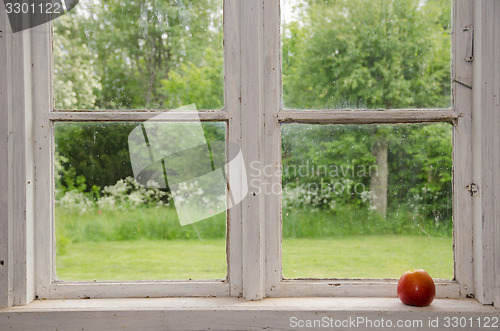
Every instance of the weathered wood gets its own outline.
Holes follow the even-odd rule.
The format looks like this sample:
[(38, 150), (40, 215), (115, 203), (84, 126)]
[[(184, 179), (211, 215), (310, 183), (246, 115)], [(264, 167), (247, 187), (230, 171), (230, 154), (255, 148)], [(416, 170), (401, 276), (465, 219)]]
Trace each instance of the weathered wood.
[(471, 49), (470, 40), (469, 38), (473, 36), (473, 22), (472, 18), (473, 12), (473, 1), (469, 0), (453, 0), (453, 6), (452, 49), (452, 54), (453, 58), (452, 69), (453, 82), (464, 86), (465, 87), (472, 88), (472, 68), (473, 62), (467, 62), (466, 59), (468, 56), (467, 52)]
[(224, 281), (166, 281), (164, 282), (159, 281), (155, 282), (57, 282), (52, 283), (46, 292), (47, 296), (39, 296), (40, 299), (68, 299), (77, 298), (81, 299), (92, 298), (138, 298), (179, 297), (225, 297), (229, 296), (230, 288), (228, 283)]
[(0, 109), (0, 193), (0, 294), (0, 307), (12, 306), (11, 294), (12, 286), (10, 279), (9, 271), (12, 272), (12, 263), (9, 252), (12, 242), (9, 234), (11, 230), (9, 212), (10, 214), (9, 193), (9, 173), (10, 169), (9, 164), (9, 147), (10, 125), (9, 110), (11, 106), (11, 55), (10, 48), (11, 33), (7, 18), (6, 12), (2, 3), (0, 7)]
[[(270, 297), (375, 297), (393, 297), (397, 296), (397, 280), (346, 280), (338, 279), (324, 280), (312, 279), (310, 280), (284, 280), (272, 290)], [(436, 280), (436, 298), (459, 298), (459, 284), (453, 281), (445, 281)]]
[(243, 296), (249, 300), (259, 300), (264, 297), (265, 261), (264, 233), (265, 195), (260, 190), (263, 178), (261, 169), (264, 165), (264, 114), (263, 103), (264, 99), (263, 92), (264, 87), (262, 66), (263, 56), (263, 0), (249, 0), (241, 2), (240, 20), (241, 24), (241, 69), (242, 93), (241, 97), (242, 129), (242, 149), (249, 178), (250, 191), (243, 203), (242, 216), (243, 278)]
[(315, 111), (293, 110), (285, 110), (280, 112), (277, 117), (280, 122), (289, 123), (328, 124), (356, 124), (409, 123), (436, 122), (451, 122), (457, 119), (461, 115), (449, 109), (430, 109), (426, 110), (418, 109), (406, 109), (404, 110), (387, 110), (383, 111), (377, 110), (358, 110), (354, 111), (346, 110), (321, 110)]
[(12, 232), (10, 232), (12, 241), (9, 253), (12, 259), (9, 281), (13, 283), (12, 292), (14, 305), (23, 305), (32, 301), (34, 297), (33, 286), (33, 272), (34, 260), (32, 256), (33, 252), (32, 205), (32, 193), (33, 181), (32, 177), (31, 122), (31, 66), (30, 37), (29, 30), (12, 34), (11, 45), (11, 52), (12, 79), (10, 83), (12, 88), (11, 98), (11, 106), (9, 110), (9, 172), (9, 215)]
[(185, 112), (173, 111), (169, 112), (147, 111), (71, 111), (56, 111), (50, 113), (50, 120), (55, 122), (59, 121), (74, 122), (110, 122), (114, 121), (127, 122), (138, 122), (155, 120), (154, 117), (159, 116), (158, 121), (223, 121), (228, 120), (228, 114), (224, 111), (213, 111)]
[(478, 300), (486, 305), (494, 302), (496, 278), (495, 272), (497, 267), (499, 256), (495, 256), (495, 248), (500, 237), (494, 235), (497, 228), (498, 218), (495, 210), (498, 206), (498, 199), (494, 196), (498, 189), (498, 182), (494, 182), (496, 176), (494, 172), (499, 168), (494, 162), (499, 151), (494, 148), (498, 146), (499, 133), (499, 123), (494, 121), (499, 117), (495, 113), (498, 109), (496, 95), (499, 89), (494, 87), (500, 70), (497, 66), (499, 32), (495, 31), (496, 23), (500, 14), (500, 7), (495, 0), (474, 1), (475, 23), (473, 93), (473, 174), (474, 180), (478, 186), (478, 194), (474, 195), (473, 210), (474, 269), (475, 295)]
[[(500, 314), (499, 310), (492, 307), (485, 307), (473, 300), (435, 300), (430, 307), (420, 308), (405, 306), (396, 298), (273, 298), (255, 302), (232, 298), (173, 298), (169, 299), (78, 300), (38, 301), (25, 307), (18, 307), (0, 312), (0, 325), (6, 330), (37, 330), (41, 331), (58, 330), (161, 330), (291, 330), (304, 329), (296, 325), (296, 321), (332, 319), (334, 324), (324, 329), (389, 330), (404, 329), (396, 325), (397, 321), (407, 321), (414, 324), (408, 325), (408, 329), (439, 330), (450, 330), (444, 326), (444, 317), (464, 317), (467, 321), (481, 317), (498, 318)], [(366, 321), (379, 322), (391, 320), (391, 327), (375, 327)], [(440, 320), (439, 327), (429, 327), (429, 320)], [(348, 321), (365, 318), (353, 327)], [(335, 321), (346, 324), (335, 325)], [(473, 327), (465, 329), (479, 329)]]
[[(395, 281), (282, 281), (281, 275), (280, 232), (280, 195), (251, 194), (245, 202), (230, 211), (228, 260), (230, 282), (197, 282), (65, 283), (54, 282), (52, 139), (51, 121), (144, 121), (161, 114), (166, 121), (229, 121), (228, 140), (242, 144), (249, 172), (251, 162), (258, 161), (260, 169), (268, 164), (278, 169), (280, 164), (280, 123), (357, 124), (390, 123), (454, 122), (454, 201), (456, 282), (438, 282), (438, 298), (477, 295), (483, 303), (500, 302), (500, 215), (499, 190), (500, 158), (499, 71), (500, 3), (493, 0), (476, 2), (474, 76), (471, 63), (465, 61), (467, 37), (463, 27), (472, 25), (472, 0), (455, 0), (454, 20), (453, 109), (324, 111), (280, 110), (279, 15), (278, 1), (251, 0), (246, 1), (225, 1), (225, 30), (226, 108), (222, 111), (183, 112), (139, 111), (51, 111), (50, 94), (50, 68), (45, 67), (50, 60), (47, 35), (32, 35), (30, 48), (29, 33), (20, 33), (7, 41), (6, 19), (0, 22), (0, 77), (8, 77), (0, 81), (0, 116), (8, 120), (0, 122), (0, 152), (0, 166), (9, 168), (0, 174), (0, 185), (8, 188), (0, 192), (0, 226), (4, 231), (0, 231), (0, 262), (7, 256), (4, 266), (0, 265), (0, 306), (28, 303), (33, 297), (33, 276), (37, 275), (37, 294), (44, 298), (175, 296), (244, 296), (252, 301), (266, 296), (394, 296)], [(31, 170), (35, 167), (30, 160), (32, 147), (35, 151), (36, 199), (34, 205), (37, 217), (35, 230), (33, 224), (30, 194), (33, 181)], [(70, 310), (61, 315), (54, 311), (58, 326), (81, 319), (83, 315)], [(23, 318), (15, 309), (16, 326), (34, 324), (39, 315)], [(155, 308), (133, 308), (122, 316), (124, 321), (137, 317), (137, 311), (151, 313)], [(207, 311), (201, 312), (192, 325), (202, 329), (200, 320), (217, 318)], [(259, 183), (281, 185), (279, 176), (264, 177), (259, 175)], [(479, 195), (472, 197), (464, 187), (474, 181), (479, 184)], [(90, 318), (85, 326), (101, 328), (106, 318)], [(35, 141), (31, 141), (30, 105), (35, 113)], [(94, 308), (85, 300), (79, 302), (90, 317), (96, 317)], [(176, 315), (172, 306), (167, 314), (174, 321), (187, 320), (183, 314)], [(33, 270), (33, 236), (36, 241), (36, 270)], [(144, 319), (126, 326), (143, 329)], [(241, 314), (242, 319), (256, 318), (255, 311)], [(475, 95), (474, 115), (471, 109), (472, 87)], [(373, 308), (374, 314), (379, 314), (382, 304)], [(269, 311), (273, 314), (281, 308), (273, 306)], [(348, 302), (352, 306), (356, 301), (343, 300), (334, 303)], [(155, 325), (165, 317), (155, 316)], [(34, 68), (31, 77), (28, 69), (32, 63)], [(31, 63), (30, 52), (38, 58)], [(300, 301), (298, 310), (308, 302)], [(0, 18), (5, 18), (5, 12), (0, 10)], [(218, 306), (211, 301), (210, 310)], [(472, 232), (476, 245), (472, 245)], [(473, 177), (470, 169), (476, 169)]]
[[(473, 270), (474, 264), (472, 242), (472, 197), (465, 187), (473, 182), (472, 173), (472, 88), (472, 64), (465, 61), (465, 50), (468, 42), (467, 37), (463, 30), (467, 26), (472, 26), (473, 22), (472, 0), (454, 0), (452, 40), (453, 52), (452, 69), (453, 81), (452, 90), (453, 108), (461, 117), (455, 123), (453, 130), (453, 207), (455, 278), (459, 283), (462, 297), (471, 296), (474, 292)], [(466, 84), (458, 83), (462, 79)]]
[(49, 113), (52, 109), (52, 60), (51, 49), (52, 41), (50, 24), (44, 24), (31, 29), (32, 35), (32, 56), (33, 60), (32, 75), (33, 113), (34, 118), (33, 125), (34, 144), (33, 149), (35, 165), (35, 198), (34, 207), (36, 217), (34, 239), (36, 249), (34, 258), (36, 261), (35, 278), (36, 292), (39, 297), (47, 297), (52, 283), (55, 277), (55, 240), (54, 205), (55, 201), (54, 192), (55, 187), (54, 172), (53, 124), (49, 118)]
[[(241, 84), (241, 40), (240, 36), (241, 32), (240, 21), (241, 1), (226, 1), (224, 3), (224, 42), (225, 86), (225, 108), (229, 116), (227, 141), (241, 146), (242, 141)], [(227, 210), (227, 215), (228, 219), (227, 236), (228, 277), (230, 284), (230, 296), (241, 297), (243, 294), (243, 271), (242, 232), (242, 204), (240, 203)], [(242, 184), (243, 176), (247, 176), (242, 171), (241, 167), (235, 167), (231, 164), (228, 164), (228, 177), (231, 181), (235, 178)]]
[(282, 279), (281, 242), (282, 231), (281, 206), (281, 135), (281, 124), (276, 120), (281, 106), (282, 94), (281, 84), (280, 37), (280, 16), (279, 1), (264, 1), (264, 90), (265, 134), (265, 169), (269, 169), (262, 178), (263, 184), (262, 188), (266, 203), (265, 208), (266, 260), (266, 295), (271, 295), (272, 289), (279, 285)]
[(500, 220), (500, 147), (500, 116), (500, 31), (500, 7), (500, 1), (495, 1), (493, 11), (495, 14), (495, 20), (494, 35), (493, 39), (494, 43), (494, 51), (493, 66), (492, 73), (494, 73), (494, 85), (493, 108), (494, 115), (493, 122), (494, 131), (493, 154), (493, 175), (492, 182), (495, 183), (494, 188), (493, 198), (494, 214), (492, 218), (494, 223), (493, 236), (495, 243), (494, 255), (495, 259), (495, 263), (494, 272), (495, 276), (494, 289), (494, 303), (496, 307), (500, 307)]

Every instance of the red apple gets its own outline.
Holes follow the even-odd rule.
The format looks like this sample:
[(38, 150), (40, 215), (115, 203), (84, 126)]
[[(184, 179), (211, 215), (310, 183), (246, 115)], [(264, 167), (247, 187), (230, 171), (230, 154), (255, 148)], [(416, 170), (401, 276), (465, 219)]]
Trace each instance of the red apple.
[(435, 296), (435, 285), (433, 280), (429, 274), (423, 269), (409, 270), (403, 274), (398, 282), (397, 291), (398, 296), (403, 303), (409, 305), (420, 307), (428, 306), (433, 300)]

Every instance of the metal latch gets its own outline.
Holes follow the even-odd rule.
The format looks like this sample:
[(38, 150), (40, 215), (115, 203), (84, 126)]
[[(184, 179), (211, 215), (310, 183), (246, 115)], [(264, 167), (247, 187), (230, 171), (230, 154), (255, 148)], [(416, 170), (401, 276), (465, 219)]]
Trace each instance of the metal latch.
[(469, 192), (471, 195), (472, 196), (478, 192), (478, 188), (477, 184), (473, 183), (472, 183), (468, 185), (467, 184), (466, 188)]
[(465, 60), (467, 62), (473, 62), (474, 33), (474, 28), (471, 24), (470, 26), (466, 26), (462, 31), (467, 32), (467, 44)]

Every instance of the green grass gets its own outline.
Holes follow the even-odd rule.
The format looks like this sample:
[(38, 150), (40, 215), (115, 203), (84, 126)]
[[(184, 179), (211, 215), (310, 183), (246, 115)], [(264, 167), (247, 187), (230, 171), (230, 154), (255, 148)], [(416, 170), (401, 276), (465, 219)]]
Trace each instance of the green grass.
[[(285, 278), (398, 278), (404, 271), (414, 268), (424, 268), (435, 278), (453, 279), (452, 239), (417, 236), (373, 235), (375, 236), (355, 236), (325, 239), (284, 239), (283, 244), (283, 269)], [(143, 240), (112, 242), (88, 242), (68, 243), (63, 254), (59, 254), (57, 260), (57, 272), (59, 279), (88, 281), (99, 280), (144, 280), (187, 279), (224, 279), (226, 275), (225, 239), (193, 240), (175, 240)]]
[[(226, 229), (226, 214), (220, 214), (202, 222), (181, 227), (175, 210), (171, 207), (112, 210), (99, 210), (93, 207), (83, 214), (56, 208), (57, 274), (61, 280), (101, 281), (134, 280), (225, 279), (227, 270), (225, 237)], [(366, 210), (346, 207), (335, 211), (298, 208), (283, 211), (283, 273), (286, 278), (398, 278), (404, 271), (414, 268), (424, 268), (435, 278), (453, 279), (453, 262), (451, 224), (424, 220), (402, 209), (396, 216), (383, 219)]]
[(375, 235), (373, 236), (360, 236), (326, 239), (288, 239), (283, 241), (283, 273), (285, 278), (398, 278), (405, 271), (416, 268), (423, 268), (434, 278), (453, 279), (453, 261), (452, 238), (440, 238), (416, 236)]
[(406, 207), (402, 206), (395, 211), (390, 211), (385, 219), (376, 213), (365, 208), (357, 206), (340, 206), (334, 210), (304, 207), (296, 208), (283, 208), (283, 238), (325, 238), (364, 235), (421, 235), (435, 237), (452, 236), (452, 228), (453, 224), (450, 218), (437, 221), (433, 219), (426, 219), (421, 215), (410, 210)]
[(57, 258), (57, 275), (60, 280), (84, 281), (151, 280), (218, 279), (226, 279), (226, 247), (225, 240), (212, 239), (203, 241), (197, 240), (148, 240), (109, 242), (84, 242), (67, 244), (64, 254), (59, 254)]
[(224, 238), (226, 231), (226, 214), (222, 213), (198, 223), (181, 226), (175, 209), (171, 207), (162, 207), (158, 208), (138, 208), (134, 209), (122, 208), (115, 210), (100, 210), (96, 208), (91, 208), (81, 215), (76, 211), (70, 211), (60, 208), (56, 208), (55, 215), (57, 236), (72, 242), (127, 241), (143, 239), (153, 240), (188, 239), (196, 239), (200, 237), (206, 239)]

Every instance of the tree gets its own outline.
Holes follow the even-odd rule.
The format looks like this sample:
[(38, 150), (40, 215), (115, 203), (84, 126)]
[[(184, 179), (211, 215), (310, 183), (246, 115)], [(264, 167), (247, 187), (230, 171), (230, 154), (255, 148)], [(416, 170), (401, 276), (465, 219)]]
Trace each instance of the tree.
[(285, 105), (293, 108), (320, 109), (364, 108), (373, 109), (444, 107), (449, 105), (451, 92), (450, 71), (450, 30), (447, 22), (439, 22), (433, 17), (429, 17), (429, 13), (445, 12), (449, 9), (443, 1), (439, 2), (444, 8), (437, 7), (436, 1), (429, 1), (419, 8), (419, 2), (410, 0), (356, 0), (310, 1), (303, 1), (303, 8), (300, 23), (294, 22), (284, 27), (283, 77)]
[(88, 48), (86, 44), (82, 43), (78, 35), (78, 29), (76, 29), (74, 23), (69, 15), (63, 15), (54, 21), (54, 33), (56, 37), (54, 39), (54, 82), (55, 104), (56, 109), (78, 109), (95, 108), (97, 97), (96, 95), (102, 88), (99, 75), (95, 71), (94, 65), (97, 59), (95, 54)]
[[(202, 2), (191, 0), (182, 1), (170, 0), (161, 1), (147, 0), (128, 2), (105, 0), (83, 2), (72, 11), (55, 21), (55, 89), (58, 102), (56, 109), (127, 109), (174, 108), (195, 102), (198, 108), (223, 108), (222, 0), (211, 0)], [(127, 142), (127, 137), (137, 124), (129, 123), (83, 123), (79, 124), (61, 124), (56, 126), (56, 149), (61, 156), (67, 178), (70, 174), (86, 180), (88, 191), (93, 185), (102, 186), (115, 184), (117, 180), (132, 175)], [(224, 140), (220, 130), (212, 130), (206, 124), (205, 131), (208, 140)], [(73, 180), (61, 178), (68, 188)]]
[[(91, 16), (82, 20), (82, 39), (97, 55), (96, 70), (101, 75), (103, 88), (98, 100), (98, 107), (110, 109), (156, 109), (165, 107), (170, 101), (169, 96), (162, 93), (162, 80), (168, 80), (173, 72), (179, 72), (183, 64), (191, 62), (200, 66), (209, 54), (205, 52), (207, 48), (222, 48), (221, 7), (221, 1), (213, 0), (200, 2), (192, 0), (180, 1), (171, 0), (165, 1), (145, 0), (130, 2), (107, 0), (92, 4), (90, 8)], [(173, 109), (186, 104), (182, 103), (173, 105)], [(222, 77), (221, 70), (218, 77)], [(190, 88), (197, 89), (196, 85)]]
[[(321, 1), (305, 0), (298, 3), (299, 20), (287, 23), (283, 28), (283, 85), (285, 106), (296, 109), (372, 109), (448, 107), (450, 103), (451, 88), (450, 61), (450, 32), (451, 4), (449, 0), (431, 0), (424, 2), (405, 0), (339, 0)], [(370, 182), (372, 190), (371, 206), (385, 214), (386, 204), (393, 209), (402, 201), (394, 198), (403, 194), (401, 182), (418, 185), (418, 189), (429, 186), (429, 182), (439, 182), (451, 188), (451, 182), (446, 174), (438, 174), (424, 179), (426, 170), (416, 168), (430, 151), (421, 148), (429, 132), (436, 132), (441, 146), (437, 149), (444, 153), (442, 157), (451, 165), (451, 145), (447, 135), (431, 126), (382, 127), (371, 128), (370, 141), (358, 140), (353, 144), (368, 146), (379, 171), (373, 172)], [(306, 143), (310, 137), (303, 136), (303, 145), (310, 149), (309, 158), (316, 153), (326, 154), (328, 150), (336, 150), (339, 143), (343, 145), (342, 155), (356, 160), (351, 141), (355, 130), (346, 130), (344, 136), (337, 136), (334, 143), (328, 136), (324, 136), (322, 144)], [(406, 146), (405, 137), (421, 137), (421, 142), (411, 141), (417, 145), (405, 151), (402, 146)], [(412, 161), (419, 160), (418, 164), (410, 165), (402, 161), (405, 157)], [(290, 136), (284, 136), (283, 146), (289, 145)], [(413, 170), (418, 174), (419, 182), (413, 181)], [(441, 202), (449, 198), (441, 194)], [(405, 171), (403, 164), (408, 166)]]

